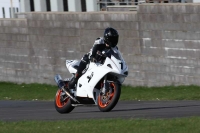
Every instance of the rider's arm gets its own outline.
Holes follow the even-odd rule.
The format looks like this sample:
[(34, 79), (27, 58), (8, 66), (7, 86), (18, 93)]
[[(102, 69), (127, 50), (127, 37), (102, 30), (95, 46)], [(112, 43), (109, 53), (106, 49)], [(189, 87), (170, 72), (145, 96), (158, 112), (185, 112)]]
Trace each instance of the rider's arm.
[(97, 52), (97, 51), (101, 51), (105, 49), (106, 45), (105, 47), (105, 44), (95, 44), (92, 49), (92, 52), (91, 57), (94, 57), (95, 59)]
[(93, 46), (91, 50), (91, 57), (93, 58), (97, 57), (96, 56), (97, 51), (101, 51), (105, 49), (106, 45), (104, 43), (104, 39), (101, 37), (100, 37), (96, 39)]

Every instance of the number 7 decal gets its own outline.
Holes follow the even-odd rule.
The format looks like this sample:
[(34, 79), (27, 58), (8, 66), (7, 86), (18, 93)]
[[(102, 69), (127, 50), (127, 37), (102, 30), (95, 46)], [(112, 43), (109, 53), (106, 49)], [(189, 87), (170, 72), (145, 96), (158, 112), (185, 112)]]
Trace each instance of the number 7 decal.
[(122, 62), (118, 63), (121, 64), (121, 68), (123, 71), (123, 63)]

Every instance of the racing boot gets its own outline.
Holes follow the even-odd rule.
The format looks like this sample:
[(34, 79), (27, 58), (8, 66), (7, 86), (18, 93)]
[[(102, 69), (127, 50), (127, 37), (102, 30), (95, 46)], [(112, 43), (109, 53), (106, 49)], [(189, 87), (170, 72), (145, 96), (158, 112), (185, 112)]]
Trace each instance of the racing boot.
[(70, 89), (74, 88), (76, 83), (77, 83), (78, 80), (81, 75), (77, 73), (75, 75), (68, 84), (68, 88)]

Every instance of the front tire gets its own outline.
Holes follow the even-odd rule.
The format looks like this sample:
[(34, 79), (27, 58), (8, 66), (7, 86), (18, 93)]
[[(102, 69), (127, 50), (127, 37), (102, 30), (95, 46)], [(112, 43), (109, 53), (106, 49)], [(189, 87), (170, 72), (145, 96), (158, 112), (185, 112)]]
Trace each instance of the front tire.
[(71, 105), (71, 100), (68, 96), (64, 95), (62, 95), (62, 90), (58, 89), (57, 93), (56, 94), (54, 102), (56, 110), (60, 113), (62, 114), (65, 113), (70, 113), (75, 107)]
[(109, 92), (106, 93), (106, 95), (104, 95), (100, 93), (98, 97), (98, 106), (99, 110), (103, 112), (107, 112), (113, 109), (118, 102), (119, 98), (120, 98), (121, 90), (121, 86), (117, 83), (111, 82), (113, 83), (109, 83)]

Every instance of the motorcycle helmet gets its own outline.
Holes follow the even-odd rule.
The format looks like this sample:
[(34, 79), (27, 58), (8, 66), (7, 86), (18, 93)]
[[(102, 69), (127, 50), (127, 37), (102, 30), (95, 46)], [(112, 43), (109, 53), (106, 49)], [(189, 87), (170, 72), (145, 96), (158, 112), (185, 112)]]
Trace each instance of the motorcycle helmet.
[(111, 47), (115, 47), (117, 45), (118, 41), (119, 35), (117, 31), (118, 30), (116, 30), (113, 28), (109, 27), (105, 29), (104, 35), (104, 39), (105, 43), (109, 45)]

